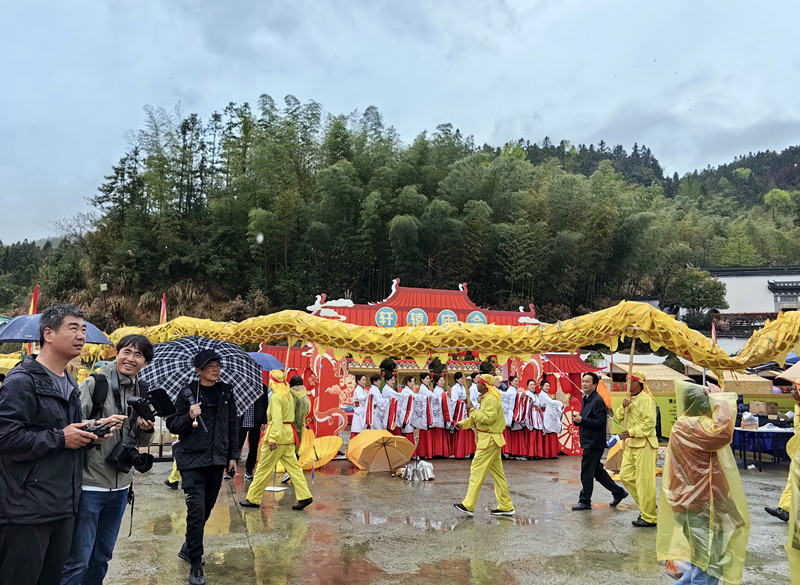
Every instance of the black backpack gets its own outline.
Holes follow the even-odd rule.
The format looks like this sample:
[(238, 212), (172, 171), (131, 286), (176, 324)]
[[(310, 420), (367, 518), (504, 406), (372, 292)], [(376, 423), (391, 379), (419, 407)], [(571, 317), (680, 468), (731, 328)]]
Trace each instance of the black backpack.
[[(95, 419), (100, 414), (102, 407), (108, 395), (109, 387), (106, 376), (98, 372), (91, 374), (95, 381), (95, 384), (92, 396), (92, 409), (88, 418)], [(121, 402), (121, 396), (118, 389), (114, 393), (115, 403), (119, 413), (123, 413), (123, 406)], [(138, 380), (138, 383), (140, 395), (146, 395), (149, 386), (142, 380)]]

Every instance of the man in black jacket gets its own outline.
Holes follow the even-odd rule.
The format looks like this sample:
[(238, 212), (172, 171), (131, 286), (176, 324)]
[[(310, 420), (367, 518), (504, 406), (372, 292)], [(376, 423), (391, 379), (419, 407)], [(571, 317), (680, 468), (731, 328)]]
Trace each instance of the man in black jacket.
[(599, 380), (595, 373), (585, 373), (582, 377), (582, 384), (583, 402), (580, 415), (574, 416), (573, 421), (579, 427), (580, 441), (583, 451), (581, 463), (581, 479), (582, 487), (578, 503), (571, 508), (575, 510), (590, 510), (594, 478), (606, 489), (612, 492), (613, 499), (609, 506), (615, 507), (629, 494), (611, 479), (601, 462), (606, 445), (607, 409), (605, 402), (596, 390)]
[(9, 373), (0, 391), (0, 584), (21, 584), (55, 585), (60, 583), (62, 568), (71, 547), (74, 521), (81, 495), (83, 448), (98, 437), (83, 430), (81, 404), (76, 383), (66, 370), (69, 361), (80, 354), (87, 336), (82, 310), (69, 305), (59, 305), (43, 311), (39, 325), (41, 350), (38, 356), (28, 358)]
[(186, 541), (177, 556), (190, 563), (189, 585), (202, 585), (206, 582), (203, 570), (203, 546), (204, 526), (216, 502), (225, 469), (232, 469), (240, 457), (238, 445), (238, 421), (234, 397), (230, 385), (220, 382), (221, 358), (214, 350), (204, 350), (195, 355), (194, 364), (201, 380), (192, 383), (181, 391), (175, 401), (176, 413), (166, 419), (167, 429), (180, 437), (173, 454), (182, 477), (182, 482), (187, 508)]

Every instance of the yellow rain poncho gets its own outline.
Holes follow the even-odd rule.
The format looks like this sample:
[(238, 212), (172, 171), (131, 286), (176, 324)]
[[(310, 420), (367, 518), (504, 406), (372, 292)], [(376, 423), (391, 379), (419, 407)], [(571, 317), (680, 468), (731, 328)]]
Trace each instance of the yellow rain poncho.
[[(295, 448), (300, 442), (294, 426), (295, 420), (295, 400), (287, 383), (285, 373), (281, 370), (271, 370), (269, 380), (269, 387), (273, 391), (267, 411), (268, 423), (265, 435), (261, 442), (259, 464), (247, 494), (247, 499), (252, 503), (260, 503), (265, 489), (268, 485), (270, 476), (276, 468), (277, 462), (281, 463), (290, 476), (298, 501), (312, 497), (297, 458)], [(274, 450), (269, 449), (270, 444), (278, 445)]]
[[(789, 511), (791, 496), (791, 475), (787, 480), (786, 486), (781, 496), (779, 503), (779, 507), (785, 510)], [(794, 428), (794, 437), (800, 436), (800, 405), (795, 405), (793, 422)]]
[(677, 560), (691, 562), (693, 572), (703, 571), (727, 584), (741, 583), (749, 531), (748, 508), (740, 476), (730, 445), (734, 432), (736, 395), (731, 393), (708, 394), (704, 387), (680, 381), (675, 384), (678, 403), (678, 418), (672, 430), (664, 467), (658, 517), (657, 554), (659, 560)]
[(656, 523), (656, 487), (655, 470), (658, 451), (658, 443), (655, 430), (657, 413), (655, 400), (645, 382), (644, 375), (634, 372), (633, 377), (639, 380), (643, 388), (639, 394), (631, 398), (628, 407), (619, 406), (615, 414), (630, 435), (626, 442), (620, 473), (620, 479), (641, 510), (641, 519), (647, 522)]
[(787, 444), (787, 452), (791, 458), (789, 480), (791, 487), (790, 501), (788, 510), (790, 514), (789, 521), (789, 536), (785, 546), (790, 567), (790, 576), (792, 585), (800, 585), (800, 435), (796, 434)]
[(491, 474), (499, 511), (513, 511), (513, 503), (510, 497), (507, 481), (503, 470), (501, 449), (505, 444), (503, 433), (506, 427), (499, 391), (494, 386), (495, 380), (493, 376), (483, 373), (478, 380), (486, 385), (487, 391), (480, 397), (480, 408), (471, 410), (467, 418), (458, 423), (459, 428), (465, 429), (474, 428), (476, 432), (476, 452), (471, 465), (468, 492), (461, 504), (469, 511), (474, 511), (479, 493), (487, 474)]

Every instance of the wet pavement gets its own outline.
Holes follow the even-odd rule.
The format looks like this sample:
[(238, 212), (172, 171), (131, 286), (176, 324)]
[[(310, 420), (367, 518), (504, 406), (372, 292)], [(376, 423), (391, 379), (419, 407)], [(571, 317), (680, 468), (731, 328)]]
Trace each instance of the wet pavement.
[[(435, 481), (413, 483), (385, 474), (366, 474), (345, 461), (334, 461), (316, 471), (312, 488), (314, 503), (303, 512), (290, 509), (295, 502), (293, 487), (281, 493), (266, 493), (260, 509), (242, 509), (236, 503), (245, 496), (247, 483), (240, 472), (232, 481), (225, 481), (205, 532), (206, 574), (209, 584), (264, 585), (291, 583), (319, 583), (327, 585), (396, 584), (570, 584), (673, 584), (655, 557), (655, 529), (633, 528), (630, 523), (639, 513), (630, 497), (615, 509), (607, 506), (612, 496), (596, 484), (593, 511), (572, 512), (579, 490), (579, 457), (562, 457), (553, 461), (504, 461), (517, 515), (514, 519), (498, 519), (488, 513), (496, 505), (490, 481), (483, 486), (474, 518), (463, 516), (452, 507), (465, 496), (470, 461), (434, 460)], [(189, 566), (177, 558), (186, 526), (183, 492), (170, 490), (163, 484), (171, 464), (157, 462), (150, 473), (136, 476), (136, 501), (132, 535), (128, 537), (130, 513), (125, 516), (106, 583), (146, 585), (186, 583)], [(750, 507), (751, 531), (743, 584), (789, 585), (788, 564), (783, 547), (788, 525), (764, 514), (763, 506), (776, 505), (788, 472), (788, 464), (764, 466), (764, 471), (741, 471)]]

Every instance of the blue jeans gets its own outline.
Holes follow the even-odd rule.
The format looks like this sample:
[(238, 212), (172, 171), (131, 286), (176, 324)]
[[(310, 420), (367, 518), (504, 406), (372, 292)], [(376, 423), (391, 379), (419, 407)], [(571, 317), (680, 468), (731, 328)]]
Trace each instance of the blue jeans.
[(62, 574), (61, 585), (101, 585), (108, 569), (108, 563), (111, 558), (127, 503), (128, 489), (116, 491), (82, 491), (78, 514), (76, 518), (72, 546)]
[(720, 580), (705, 572), (699, 567), (692, 564), (679, 580), (675, 581), (675, 585), (718, 585)]

